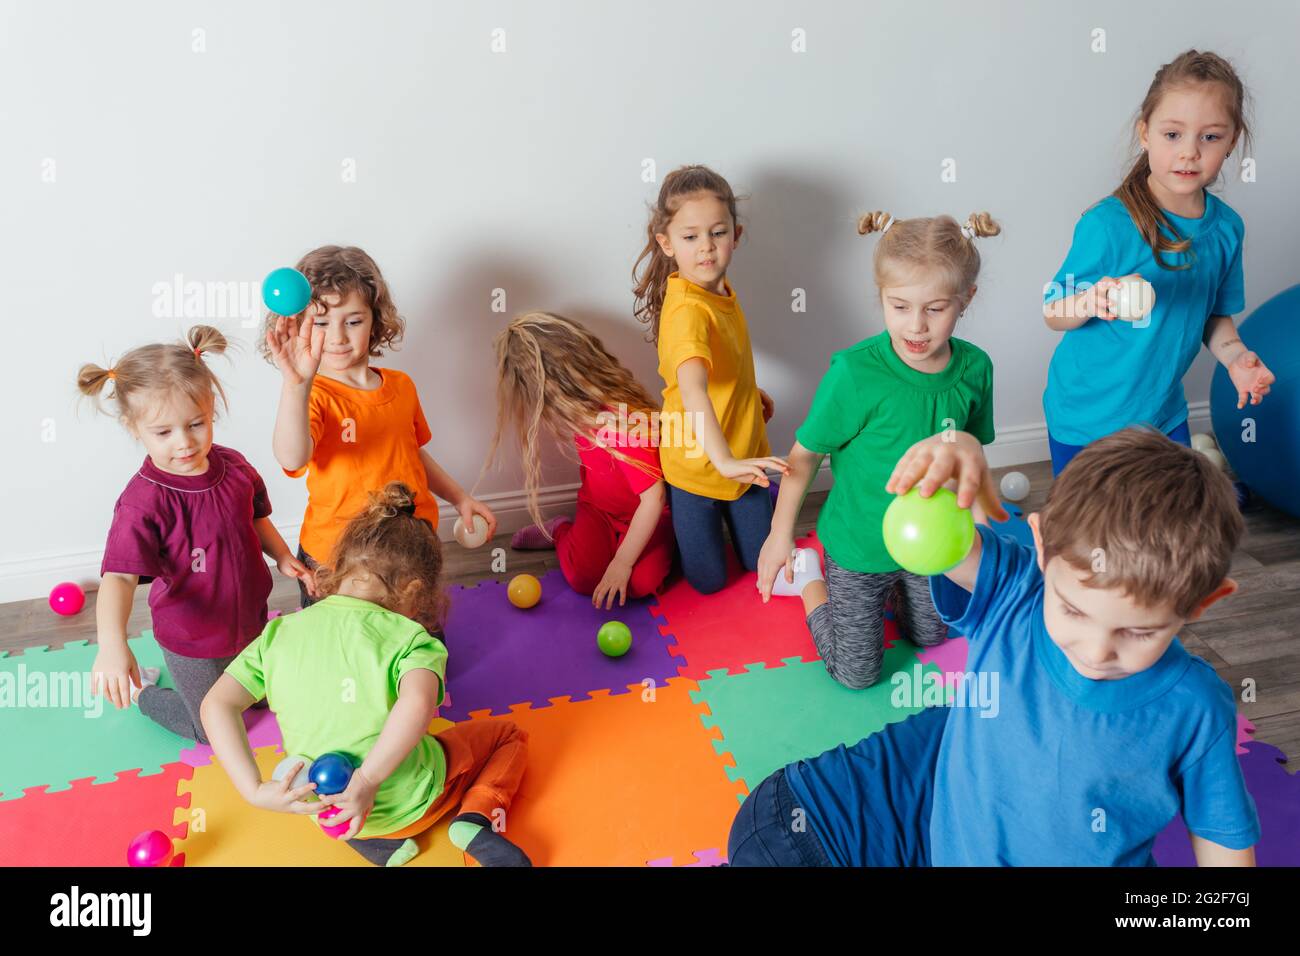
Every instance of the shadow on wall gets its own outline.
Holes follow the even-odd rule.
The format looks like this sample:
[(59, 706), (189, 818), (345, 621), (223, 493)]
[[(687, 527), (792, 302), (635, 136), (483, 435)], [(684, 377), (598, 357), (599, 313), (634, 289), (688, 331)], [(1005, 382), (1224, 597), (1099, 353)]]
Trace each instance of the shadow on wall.
[[(760, 169), (748, 183), (732, 185), (750, 198), (740, 204), (741, 219), (746, 228), (731, 271), (750, 330), (760, 384), (773, 394), (779, 412), (773, 423), (773, 453), (785, 454), (833, 353), (883, 329), (871, 273), (872, 244), (856, 233), (859, 215), (877, 207), (852, 198), (857, 193), (853, 183), (801, 176), (788, 170)], [(843, 269), (854, 268), (857, 280), (846, 285), (860, 294), (846, 296)], [(792, 311), (795, 289), (803, 289), (805, 312)], [(776, 378), (785, 382), (778, 392), (769, 383)]]

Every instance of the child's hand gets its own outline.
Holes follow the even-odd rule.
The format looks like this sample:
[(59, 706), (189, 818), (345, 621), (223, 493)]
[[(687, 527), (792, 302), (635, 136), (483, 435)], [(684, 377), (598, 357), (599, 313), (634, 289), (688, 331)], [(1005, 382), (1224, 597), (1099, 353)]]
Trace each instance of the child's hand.
[(300, 385), (309, 384), (318, 372), (321, 362), (325, 331), (314, 326), (315, 307), (311, 306), (305, 311), (298, 329), (295, 334), (292, 318), (278, 316), (274, 328), (268, 329), (266, 337), (268, 346), (276, 365), (281, 371), (286, 383), (290, 385)]
[(779, 535), (772, 531), (767, 538), (760, 552), (757, 570), (757, 587), (765, 604), (769, 601), (777, 574), (781, 573), (785, 575), (787, 583), (793, 583), (793, 552), (795, 544), (792, 535)]
[(1122, 288), (1124, 278), (1142, 278), (1135, 274), (1127, 277), (1113, 278), (1108, 276), (1100, 279), (1085, 292), (1079, 300), (1077, 308), (1081, 311), (1081, 318), (1096, 318), (1106, 321), (1112, 321), (1119, 316), (1112, 308), (1109, 297), (1110, 290)]
[(262, 782), (249, 798), (251, 804), (262, 809), (278, 812), (301, 814), (317, 814), (324, 808), (320, 801), (306, 799), (314, 793), (316, 786), (314, 782), (298, 787), (292, 787), (292, 782), (307, 764), (299, 760), (282, 779)]
[(1258, 405), (1269, 391), (1276, 378), (1261, 361), (1256, 353), (1247, 349), (1239, 354), (1227, 367), (1228, 374), (1238, 393), (1238, 410), (1247, 404)]
[(142, 686), (139, 666), (133, 653), (124, 642), (120, 648), (109, 645), (101, 645), (92, 665), (92, 695), (102, 693), (120, 710), (131, 705), (132, 685), (138, 690)]
[(287, 553), (277, 561), (277, 568), (284, 576), (293, 578), (302, 581), (311, 597), (315, 598), (319, 597), (316, 585), (315, 573), (296, 557)]
[(489, 507), (471, 496), (467, 495), (458, 505), (457, 510), (467, 529), (474, 529), (473, 515), (482, 515), (487, 524), (487, 540), (492, 540), (496, 529), (497, 520)]
[(781, 472), (782, 476), (789, 476), (790, 470), (787, 461), (779, 457), (772, 457), (744, 459), (729, 459), (716, 466), (720, 474), (729, 479), (748, 484), (755, 484), (765, 488), (771, 485), (766, 473), (766, 469), (773, 469)]
[[(372, 781), (359, 768), (354, 771), (348, 786), (342, 793), (329, 797), (321, 798), (323, 803), (338, 806), (341, 812), (327, 822), (332, 826), (338, 826), (350, 822), (349, 828), (339, 839), (345, 841), (356, 837), (373, 807), (380, 784)], [(320, 804), (316, 804), (315, 809), (317, 813), (324, 808)]]
[(973, 436), (966, 433), (946, 431), (916, 443), (901, 457), (884, 489), (892, 494), (904, 494), (917, 485), (922, 497), (930, 497), (939, 488), (951, 480), (955, 480), (958, 505), (966, 509), (978, 504), (985, 514), (999, 521), (1007, 521), (1009, 517), (1001, 503), (980, 444)]
[(763, 413), (763, 418), (765, 423), (771, 420), (774, 414), (774, 401), (769, 394), (760, 388), (758, 391), (762, 405)]
[(615, 596), (617, 596), (619, 605), (623, 606), (625, 602), (628, 583), (633, 569), (633, 565), (615, 557), (608, 565), (601, 580), (595, 589), (592, 596), (593, 607), (599, 608), (603, 599), (607, 599), (605, 609), (612, 608)]

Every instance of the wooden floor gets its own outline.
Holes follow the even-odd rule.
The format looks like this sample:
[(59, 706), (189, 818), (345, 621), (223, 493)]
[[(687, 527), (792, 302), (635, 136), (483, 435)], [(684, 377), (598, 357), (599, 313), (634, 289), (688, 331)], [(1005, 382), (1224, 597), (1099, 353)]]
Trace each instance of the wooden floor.
[[(1244, 682), (1254, 682), (1254, 700), (1238, 704), (1241, 711), (1257, 725), (1256, 739), (1275, 745), (1292, 757), (1293, 769), (1300, 759), (1300, 521), (1256, 503), (1246, 510), (1247, 536), (1234, 558), (1231, 573), (1240, 585), (1240, 592), (1210, 609), (1202, 619), (1187, 626), (1181, 636), (1188, 649), (1208, 660), (1241, 699)], [(17, 653), (29, 646), (59, 646), (68, 641), (95, 640), (94, 593), (90, 593), (85, 611), (72, 618), (62, 618), (50, 611), (44, 599), (0, 605), (0, 652)], [(492, 576), (490, 548), (469, 552), (452, 542), (446, 549), (447, 583), (467, 585)], [(1043, 462), (1017, 467), (1031, 479), (1031, 493), (1023, 505), (1026, 514), (1043, 506), (1051, 479), (1050, 464)], [(542, 572), (557, 567), (554, 552), (508, 552), (509, 573)], [(270, 609), (287, 611), (298, 608), (297, 584), (276, 574)], [(138, 588), (127, 633), (136, 634), (150, 627), (146, 588)], [(796, 526), (798, 535), (813, 530), (825, 493), (808, 494)], [(996, 477), (1010, 469), (996, 469)]]

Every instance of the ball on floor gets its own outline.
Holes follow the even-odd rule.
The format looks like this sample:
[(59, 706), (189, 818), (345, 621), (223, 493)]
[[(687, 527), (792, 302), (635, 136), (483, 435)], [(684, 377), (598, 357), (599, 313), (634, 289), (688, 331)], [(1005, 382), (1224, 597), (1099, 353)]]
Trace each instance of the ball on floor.
[(508, 598), (513, 605), (521, 609), (530, 609), (539, 602), (542, 591), (540, 582), (533, 574), (518, 574), (508, 583)]
[(1023, 473), (1016, 471), (1005, 473), (1000, 482), (1000, 490), (1003, 497), (1016, 503), (1026, 498), (1030, 491), (1030, 481)]

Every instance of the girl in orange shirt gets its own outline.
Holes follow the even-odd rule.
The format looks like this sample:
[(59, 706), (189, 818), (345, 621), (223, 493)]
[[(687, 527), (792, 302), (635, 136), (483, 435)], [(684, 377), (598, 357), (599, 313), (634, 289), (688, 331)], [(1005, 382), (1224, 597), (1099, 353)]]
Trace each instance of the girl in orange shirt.
[[(274, 456), (292, 478), (307, 474), (309, 500), (300, 535), (299, 556), (310, 569), (327, 560), (349, 519), (366, 508), (369, 494), (397, 480), (415, 490), (416, 514), (437, 528), (439, 517), (436, 496), (450, 502), (470, 528), (475, 514), (484, 516), (490, 538), (497, 522), (490, 509), (467, 493), (423, 448), (432, 437), (411, 378), (396, 369), (371, 367), (370, 361), (398, 342), (405, 329), (377, 264), (357, 247), (324, 246), (306, 254), (296, 266), (312, 285), (312, 300), (299, 319), (267, 314), (263, 350), (282, 372), (283, 382), (273, 441)], [(300, 588), (304, 608), (314, 600)]]

